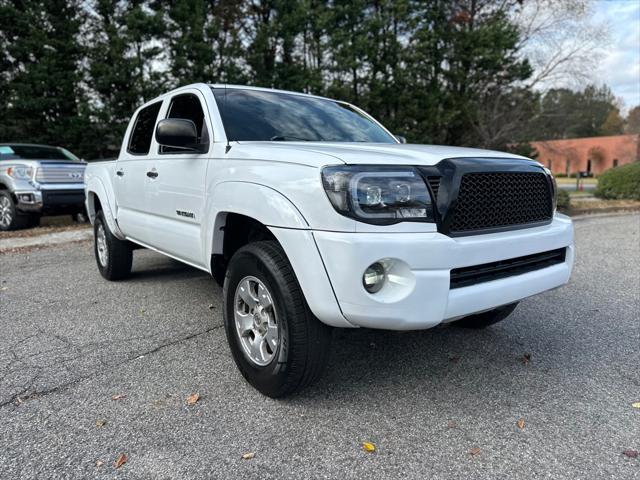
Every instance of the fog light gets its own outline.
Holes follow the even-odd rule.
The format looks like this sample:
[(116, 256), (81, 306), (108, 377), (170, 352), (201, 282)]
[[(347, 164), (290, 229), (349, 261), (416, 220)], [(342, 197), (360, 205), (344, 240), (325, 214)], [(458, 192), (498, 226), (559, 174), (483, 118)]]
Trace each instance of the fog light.
[(379, 291), (382, 287), (384, 283), (386, 276), (384, 267), (381, 263), (377, 262), (367, 268), (363, 275), (363, 285), (366, 290), (370, 293), (375, 293)]

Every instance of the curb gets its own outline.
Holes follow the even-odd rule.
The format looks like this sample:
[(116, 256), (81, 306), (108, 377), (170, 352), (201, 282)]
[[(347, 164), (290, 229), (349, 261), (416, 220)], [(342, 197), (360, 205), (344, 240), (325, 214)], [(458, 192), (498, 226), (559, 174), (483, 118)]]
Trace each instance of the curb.
[(54, 246), (63, 244), (88, 241), (93, 238), (93, 230), (88, 228), (86, 229), (60, 232), (50, 233), (29, 237), (12, 237), (0, 239), (0, 254), (5, 253), (11, 253), (23, 250)]

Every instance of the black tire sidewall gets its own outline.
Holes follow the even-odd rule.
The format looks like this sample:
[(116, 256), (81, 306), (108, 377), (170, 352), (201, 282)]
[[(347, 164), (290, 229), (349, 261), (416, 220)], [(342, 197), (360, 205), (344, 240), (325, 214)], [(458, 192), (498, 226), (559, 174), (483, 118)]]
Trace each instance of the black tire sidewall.
[[(127, 241), (123, 241), (114, 236), (105, 220), (103, 212), (99, 211), (96, 216), (94, 224), (94, 254), (99, 272), (106, 279), (112, 281), (121, 280), (126, 278), (131, 274), (132, 260), (132, 250), (131, 246)], [(99, 259), (97, 248), (97, 232), (100, 225), (104, 228), (108, 254), (107, 265), (102, 266)]]
[[(225, 278), (224, 287), (225, 329), (229, 345), (236, 364), (244, 377), (261, 392), (271, 396), (278, 396), (280, 390), (285, 384), (291, 354), (289, 341), (290, 335), (288, 317), (290, 313), (288, 307), (290, 293), (283, 287), (284, 279), (268, 265), (268, 259), (247, 249), (242, 249), (235, 254), (230, 264)], [(262, 280), (272, 297), (279, 329), (279, 337), (278, 348), (271, 363), (265, 366), (258, 366), (246, 358), (235, 327), (234, 308), (235, 295), (236, 289), (241, 280), (249, 275)]]

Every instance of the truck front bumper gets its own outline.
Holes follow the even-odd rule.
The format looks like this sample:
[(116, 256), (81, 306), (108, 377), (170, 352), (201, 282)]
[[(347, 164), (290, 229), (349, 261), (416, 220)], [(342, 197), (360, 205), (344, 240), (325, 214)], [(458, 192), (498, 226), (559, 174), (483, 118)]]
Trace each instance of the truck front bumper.
[(24, 213), (47, 214), (53, 215), (60, 214), (71, 214), (83, 212), (84, 208), (85, 193), (83, 184), (59, 185), (61, 186), (49, 187), (42, 186), (38, 189), (26, 189), (16, 190), (14, 194), (17, 201), (16, 207), (19, 211)]
[[(398, 330), (424, 329), (468, 315), (512, 303), (567, 283), (571, 274), (574, 258), (573, 231), (571, 219), (558, 213), (549, 225), (498, 233), (452, 238), (439, 233), (354, 233), (314, 231), (313, 235), (344, 319), (354, 326)], [(564, 260), (550, 266), (493, 280), (484, 281), (459, 288), (451, 288), (451, 270), (521, 257), (558, 249), (566, 249)], [(363, 285), (363, 273), (374, 262), (382, 262), (387, 271), (387, 280), (381, 290), (374, 294), (367, 293)]]

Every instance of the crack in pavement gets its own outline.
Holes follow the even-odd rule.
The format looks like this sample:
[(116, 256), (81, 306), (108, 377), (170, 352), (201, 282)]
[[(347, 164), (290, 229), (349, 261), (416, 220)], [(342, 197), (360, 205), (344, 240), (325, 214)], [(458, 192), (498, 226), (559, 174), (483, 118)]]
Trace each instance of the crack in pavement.
[[(54, 393), (60, 392), (79, 384), (86, 380), (98, 377), (106, 372), (106, 370), (100, 370), (74, 379), (68, 382), (49, 388), (32, 392), (27, 394), (31, 386), (24, 387), (22, 391), (13, 395), (8, 399), (0, 403), (0, 408), (8, 406), (12, 404), (19, 405), (30, 399), (41, 397)], [(128, 357), (124, 360), (108, 366), (112, 369), (120, 366), (144, 356), (150, 355), (164, 349), (209, 333), (224, 327), (222, 323), (209, 328), (203, 331), (194, 333), (183, 337), (165, 342), (147, 351), (137, 353)]]

